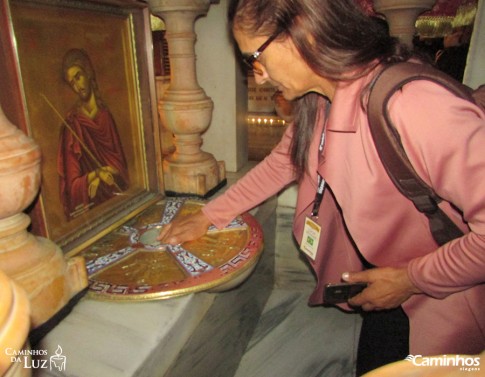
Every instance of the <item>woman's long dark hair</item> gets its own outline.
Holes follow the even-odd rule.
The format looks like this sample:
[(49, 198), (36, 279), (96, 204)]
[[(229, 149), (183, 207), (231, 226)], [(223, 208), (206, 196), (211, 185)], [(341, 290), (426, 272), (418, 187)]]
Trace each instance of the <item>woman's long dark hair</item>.
[[(233, 0), (229, 7), (228, 18), (231, 29), (237, 28), (251, 36), (268, 36), (280, 31), (283, 36), (291, 38), (302, 57), (315, 73), (330, 80), (352, 80), (369, 72), (378, 63), (386, 64), (407, 59), (409, 55), (406, 48), (394, 38), (390, 37), (385, 23), (380, 19), (365, 14), (354, 0)], [(307, 166), (309, 146), (311, 142), (321, 96), (315, 93), (308, 93), (295, 101), (294, 113), (295, 131), (291, 151), (291, 156), (298, 178), (302, 178)]]

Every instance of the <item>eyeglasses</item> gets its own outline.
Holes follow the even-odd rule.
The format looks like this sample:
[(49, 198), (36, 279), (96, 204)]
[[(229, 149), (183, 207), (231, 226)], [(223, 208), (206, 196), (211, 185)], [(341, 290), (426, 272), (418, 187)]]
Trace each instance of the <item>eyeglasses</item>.
[(262, 68), (261, 66), (256, 63), (258, 63), (258, 59), (263, 52), (270, 44), (280, 33), (278, 32), (269, 37), (254, 53), (248, 56), (244, 57), (243, 61), (249, 69), (252, 69), (255, 73), (259, 74), (263, 74)]

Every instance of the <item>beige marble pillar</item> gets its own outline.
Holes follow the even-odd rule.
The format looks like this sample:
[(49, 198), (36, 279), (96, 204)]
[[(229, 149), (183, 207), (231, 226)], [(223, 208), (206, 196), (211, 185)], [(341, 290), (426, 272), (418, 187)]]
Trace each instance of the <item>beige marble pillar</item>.
[(30, 218), (23, 212), (32, 202), (39, 191), (40, 183), (40, 149), (34, 141), (8, 121), (0, 106), (0, 269), (26, 291), (31, 307), (31, 323), (33, 328), (42, 325), (68, 303), (71, 298), (87, 286), (87, 275), (83, 259), (78, 257), (65, 259), (61, 249), (47, 238), (33, 236), (27, 229), (30, 224)]
[[(27, 339), (30, 326), (30, 305), (25, 291), (9, 278), (0, 270), (0, 376), (11, 377), (27, 377), (32, 375), (31, 369), (23, 368), (24, 362), (30, 360), (30, 356), (27, 355), (28, 344)], [(17, 356), (21, 351), (25, 351), (25, 356)]]
[(430, 10), (437, 0), (374, 0), (374, 10), (378, 13), (384, 14), (388, 22), (391, 35), (399, 38), (404, 43), (410, 47), (414, 46), (412, 42), (415, 32), (415, 23), (418, 16), (425, 11)]
[(206, 14), (210, 5), (210, 0), (148, 0), (151, 11), (165, 22), (171, 71), (170, 84), (158, 104), (162, 124), (173, 132), (174, 138), (175, 151), (166, 157), (163, 162), (165, 190), (167, 194), (182, 194), (202, 196), (206, 196), (225, 183), (225, 169), (224, 162), (216, 161), (212, 154), (202, 151), (201, 147), (202, 141), (201, 134), (209, 127), (212, 115), (213, 103), (200, 86), (197, 80), (194, 45), (196, 38), (194, 24), (197, 18)]

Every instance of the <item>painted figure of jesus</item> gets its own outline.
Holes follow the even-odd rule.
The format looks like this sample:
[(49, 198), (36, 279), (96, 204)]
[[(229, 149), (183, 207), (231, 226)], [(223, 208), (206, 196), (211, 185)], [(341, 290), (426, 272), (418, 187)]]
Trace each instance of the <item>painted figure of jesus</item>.
[(99, 93), (94, 69), (90, 59), (84, 50), (76, 49), (71, 49), (64, 56), (62, 69), (64, 79), (79, 98), (68, 113), (60, 134), (57, 165), (59, 180), (60, 197), (66, 218), (70, 220), (127, 189), (129, 185), (129, 178), (126, 160), (113, 116), (103, 101)]

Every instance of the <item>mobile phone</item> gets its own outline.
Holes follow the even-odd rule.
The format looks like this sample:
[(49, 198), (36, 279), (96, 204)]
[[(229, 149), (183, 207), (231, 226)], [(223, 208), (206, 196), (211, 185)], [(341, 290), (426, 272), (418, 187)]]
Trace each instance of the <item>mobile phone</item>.
[(358, 282), (356, 283), (330, 283), (325, 285), (325, 294), (324, 292), (325, 303), (332, 304), (344, 303), (348, 301), (352, 297), (358, 294), (367, 287), (367, 283)]

